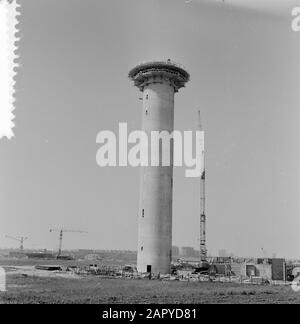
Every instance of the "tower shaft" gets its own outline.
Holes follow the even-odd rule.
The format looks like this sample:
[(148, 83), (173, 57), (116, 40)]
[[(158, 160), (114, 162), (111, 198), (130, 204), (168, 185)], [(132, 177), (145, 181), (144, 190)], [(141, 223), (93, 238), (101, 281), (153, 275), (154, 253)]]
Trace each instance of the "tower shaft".
[[(172, 203), (173, 181), (173, 142), (169, 139), (169, 145), (165, 145), (160, 140), (160, 144), (154, 155), (159, 157), (157, 165), (150, 165), (141, 168), (140, 183), (140, 198), (138, 218), (138, 237), (137, 268), (139, 272), (161, 273), (163, 274), (170, 273), (170, 269), (172, 254)], [(181, 67), (169, 60), (166, 62), (162, 61), (145, 63), (138, 65), (129, 72), (129, 77), (134, 83), (143, 93), (142, 130), (147, 133), (149, 141), (153, 132), (167, 132), (171, 134), (174, 128), (174, 94), (189, 81), (189, 74)], [(169, 157), (169, 163), (165, 164), (164, 155)], [(153, 157), (151, 152), (151, 161)]]
[[(141, 171), (140, 196), (140, 209), (138, 239), (137, 267), (139, 272), (170, 273), (170, 268), (172, 244), (172, 202), (173, 180), (173, 166), (162, 166), (161, 159), (164, 154), (168, 154), (171, 158), (173, 155), (173, 145), (170, 145), (169, 150), (160, 144), (160, 162), (159, 166), (152, 166), (142, 167)], [(142, 129), (148, 134), (148, 138), (151, 138), (151, 131), (167, 131), (172, 134), (174, 123), (174, 88), (166, 83), (159, 84), (155, 83), (145, 87), (143, 93), (143, 106)]]

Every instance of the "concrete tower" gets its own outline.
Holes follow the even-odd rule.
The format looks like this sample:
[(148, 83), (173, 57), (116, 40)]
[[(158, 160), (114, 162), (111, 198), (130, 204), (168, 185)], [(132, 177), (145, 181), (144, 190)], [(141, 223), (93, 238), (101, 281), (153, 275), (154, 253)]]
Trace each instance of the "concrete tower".
[[(173, 143), (171, 143), (170, 151), (171, 161), (170, 166), (162, 166), (161, 158), (164, 153), (165, 147), (161, 145), (160, 150), (160, 161), (159, 166), (149, 166), (141, 168), (140, 189), (140, 201), (138, 219), (139, 228), (138, 237), (137, 267), (139, 272), (148, 272), (165, 274), (170, 272), (170, 268), (172, 248), (172, 202), (173, 180)], [(129, 77), (143, 94), (142, 126), (142, 130), (148, 134), (149, 140), (152, 131), (167, 131), (172, 134), (174, 127), (174, 94), (189, 81), (189, 74), (180, 66), (168, 60), (167, 62), (160, 61), (151, 62), (138, 65), (129, 72)]]

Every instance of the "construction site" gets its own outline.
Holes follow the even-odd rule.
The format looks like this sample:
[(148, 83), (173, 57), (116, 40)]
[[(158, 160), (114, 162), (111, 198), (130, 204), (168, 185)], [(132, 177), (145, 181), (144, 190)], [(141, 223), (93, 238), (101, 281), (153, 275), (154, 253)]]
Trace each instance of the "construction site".
[[(202, 235), (201, 246), (198, 250), (191, 247), (173, 247), (169, 273), (139, 272), (137, 266), (137, 251), (95, 250), (91, 249), (69, 250), (63, 250), (63, 232), (78, 233), (87, 233), (83, 231), (68, 230), (62, 228), (56, 230), (58, 237), (58, 251), (26, 249), (26, 237), (17, 237), (7, 236), (7, 240), (13, 240), (19, 243), (19, 249), (12, 249), (0, 250), (0, 267), (5, 270), (7, 292), (0, 292), (0, 300), (5, 303), (182, 303), (300, 303), (300, 295), (291, 289), (300, 273), (300, 260), (289, 260), (267, 257), (265, 250), (261, 249), (262, 258), (243, 258), (231, 256), (213, 257), (208, 254), (205, 240)], [(202, 223), (200, 227), (203, 236), (205, 224), (202, 210), (201, 216)]]
[(183, 252), (176, 256), (172, 257), (169, 273), (140, 272), (137, 268), (136, 261), (137, 255), (136, 251), (80, 250), (62, 251), (62, 240), (59, 251), (55, 252), (46, 250), (40, 251), (25, 250), (22, 244), (19, 250), (0, 250), (0, 265), (5, 269), (9, 275), (20, 274), (27, 276), (62, 276), (67, 277), (96, 276), (103, 278), (143, 279), (158, 280), (183, 281), (216, 282), (226, 282), (253, 285), (272, 285), (291, 286), (293, 282), (300, 274), (300, 260), (289, 260), (265, 257), (257, 258), (223, 257), (202, 256), (199, 252), (197, 257), (192, 257)]
[(130, 251), (77, 251), (65, 251), (67, 257), (57, 259), (57, 254), (45, 254), (37, 257), (37, 252), (11, 257), (7, 251), (1, 251), (0, 263), (6, 274), (6, 292), (1, 292), (0, 297), (2, 303), (198, 303), (300, 303), (300, 295), (292, 290), (293, 281), (300, 273), (300, 262), (275, 259), (255, 259), (249, 260), (226, 258), (207, 258), (207, 263), (182, 258), (172, 261), (170, 274), (139, 273), (136, 269), (136, 252)]
[[(291, 286), (297, 284), (296, 280), (300, 274), (300, 260), (287, 260), (283, 258), (271, 258), (261, 247), (261, 258), (226, 257), (209, 255), (207, 244), (206, 185), (204, 129), (199, 110), (197, 128), (201, 135), (197, 143), (201, 148), (201, 169), (199, 181), (200, 190), (198, 219), (200, 244), (196, 250), (190, 247), (172, 247), (172, 216), (173, 166), (142, 166), (138, 222), (139, 226), (138, 233), (137, 251), (115, 251), (85, 250), (63, 251), (64, 232), (74, 235), (84, 234), (88, 235), (87, 231), (62, 228), (49, 229), (50, 233), (56, 234), (58, 238), (58, 251), (43, 250), (39, 251), (27, 250), (24, 246), (28, 238), (24, 236), (15, 237), (10, 235), (5, 236), (9, 240), (13, 240), (19, 244), (19, 249), (1, 252), (0, 265), (6, 272), (9, 293), (0, 294), (4, 301), (17, 302), (21, 301), (14, 296), (14, 287), (21, 286), (23, 295), (27, 284), (34, 290), (34, 279), (40, 285), (44, 285), (43, 281), (53, 283), (52, 289), (56, 289), (54, 282), (68, 281), (82, 289), (87, 288), (93, 282), (100, 285), (116, 281), (116, 285), (129, 287), (137, 285), (141, 289), (150, 284), (152, 288), (167, 282), (171, 290), (182, 287), (182, 282), (186, 283), (185, 289), (192, 290), (194, 295), (193, 303), (208, 301), (203, 296), (203, 288), (210, 302), (213, 294), (220, 292), (215, 302), (236, 302), (236, 296), (253, 296), (256, 303), (261, 293), (269, 297), (280, 296), (280, 291), (285, 295), (288, 291), (292, 294)], [(172, 133), (174, 120), (174, 96), (189, 80), (190, 76), (182, 66), (169, 60), (143, 63), (129, 71), (129, 77), (143, 94), (143, 114), (142, 127), (146, 132), (167, 130)], [(285, 302), (299, 302), (299, 295), (293, 295)], [(110, 301), (116, 302), (120, 301), (119, 297), (114, 295)], [(116, 287), (110, 291), (118, 295)], [(134, 302), (145, 302), (142, 297)], [(120, 296), (124, 296), (124, 291), (119, 291)], [(29, 293), (28, 302), (32, 301)], [(171, 154), (173, 154), (173, 146), (171, 146)], [(132, 300), (128, 297), (125, 302)], [(71, 301), (67, 297), (66, 302)]]

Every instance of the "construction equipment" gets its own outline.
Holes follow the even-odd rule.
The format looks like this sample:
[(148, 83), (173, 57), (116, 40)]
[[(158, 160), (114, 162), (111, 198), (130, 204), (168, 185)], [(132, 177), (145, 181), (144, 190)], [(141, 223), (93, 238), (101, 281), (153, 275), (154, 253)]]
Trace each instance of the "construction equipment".
[(59, 248), (57, 257), (61, 257), (62, 253), (62, 245), (63, 237), (63, 233), (67, 232), (78, 233), (87, 233), (86, 231), (76, 230), (69, 230), (62, 228), (58, 229), (50, 229), (50, 232), (59, 232)]
[(261, 275), (265, 280), (265, 284), (269, 283), (270, 282), (266, 279), (268, 276), (266, 268), (265, 268), (268, 263), (268, 257), (267, 253), (264, 248), (261, 248), (262, 253), (263, 257), (263, 263), (262, 268), (263, 266), (262, 275)]
[(206, 238), (206, 225), (205, 202), (205, 155), (204, 136), (204, 132), (202, 126), (200, 114), (200, 111), (198, 111), (198, 130), (200, 133), (200, 140), (198, 144), (200, 146), (201, 152), (201, 165), (200, 188), (200, 260), (201, 262), (205, 262), (207, 257)]
[(6, 238), (10, 238), (11, 239), (19, 242), (20, 244), (20, 252), (23, 252), (24, 250), (24, 241), (28, 239), (28, 237), (14, 237), (6, 235)]

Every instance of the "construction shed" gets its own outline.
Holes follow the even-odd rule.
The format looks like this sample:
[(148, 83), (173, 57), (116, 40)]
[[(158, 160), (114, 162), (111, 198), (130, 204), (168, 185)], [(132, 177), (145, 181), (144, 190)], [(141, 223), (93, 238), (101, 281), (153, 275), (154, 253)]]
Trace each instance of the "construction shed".
[(272, 259), (272, 280), (286, 280), (286, 272), (285, 259)]
[(244, 277), (261, 277), (265, 279), (270, 280), (281, 281), (286, 280), (286, 271), (285, 260), (283, 259), (265, 259), (263, 263), (260, 258), (257, 263), (245, 263), (241, 265), (241, 276)]

